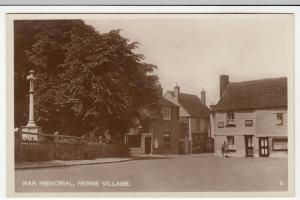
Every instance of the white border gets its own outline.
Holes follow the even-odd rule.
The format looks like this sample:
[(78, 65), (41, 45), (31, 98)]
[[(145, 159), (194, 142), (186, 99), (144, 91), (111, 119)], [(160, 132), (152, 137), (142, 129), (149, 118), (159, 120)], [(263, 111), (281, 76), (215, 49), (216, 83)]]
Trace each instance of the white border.
[[(230, 6), (222, 7), (207, 7), (203, 6), (201, 7), (197, 6), (193, 7), (177, 7), (167, 6), (159, 7), (155, 6), (143, 7), (140, 6), (136, 7), (131, 6), (121, 7), (120, 6), (116, 7), (108, 6), (104, 7), (90, 6), (85, 7), (81, 6), (67, 7), (69, 6), (49, 6), (45, 7), (37, 6), (21, 6), (11, 7), (5, 6), (0, 8), (0, 67), (0, 87), (2, 94), (6, 94), (6, 64), (5, 60), (6, 56), (6, 48), (5, 27), (6, 13), (121, 13), (176, 13), (216, 13), (220, 12), (225, 13), (259, 13), (263, 12), (272, 13), (294, 13), (295, 19), (295, 70), (294, 68), (295, 76), (295, 103), (300, 101), (297, 91), (300, 82), (299, 78), (300, 66), (299, 57), (300, 53), (299, 49), (300, 45), (300, 7), (279, 6), (273, 7), (269, 6), (263, 7), (258, 7), (252, 6), (246, 7), (240, 6), (234, 7)], [(0, 98), (0, 105), (2, 109), (0, 121), (0, 129), (3, 136), (0, 142), (0, 148), (2, 148), (0, 152), (1, 164), (2, 162), (1, 172), (0, 176), (4, 179), (0, 184), (0, 188), (1, 196), (6, 196), (6, 175), (5, 171), (6, 155), (5, 149), (6, 139), (6, 118), (4, 110), (6, 110), (6, 103), (5, 98)], [(299, 109), (295, 104), (295, 154), (298, 155), (299, 151), (297, 147), (299, 144), (299, 137), (297, 133), (299, 129), (299, 122), (297, 124)], [(299, 159), (295, 156), (296, 169), (299, 167)], [(295, 179), (299, 180), (298, 172), (295, 172)], [(300, 188), (296, 181), (295, 187), (295, 191)]]

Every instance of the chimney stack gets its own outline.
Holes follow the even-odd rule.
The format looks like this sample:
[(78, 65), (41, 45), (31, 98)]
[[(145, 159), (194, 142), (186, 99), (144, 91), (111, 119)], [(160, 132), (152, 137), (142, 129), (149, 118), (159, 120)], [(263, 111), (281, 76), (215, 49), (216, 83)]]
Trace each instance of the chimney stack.
[(163, 95), (163, 89), (160, 83), (158, 86), (158, 94), (161, 98)]
[(206, 96), (205, 91), (206, 90), (202, 89), (201, 94), (201, 100), (202, 104), (206, 105)]
[(174, 93), (176, 101), (179, 102), (180, 86), (179, 88), (178, 84), (177, 83), (174, 89)]
[(229, 76), (227, 75), (220, 75), (220, 100), (223, 95), (226, 88), (229, 83)]

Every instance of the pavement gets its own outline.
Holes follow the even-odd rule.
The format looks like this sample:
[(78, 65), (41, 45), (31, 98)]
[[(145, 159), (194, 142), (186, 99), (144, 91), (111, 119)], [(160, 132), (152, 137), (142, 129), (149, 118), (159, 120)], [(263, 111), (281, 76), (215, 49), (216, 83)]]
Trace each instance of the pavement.
[(89, 160), (67, 160), (69, 161), (63, 160), (56, 160), (48, 161), (28, 162), (19, 162), (15, 163), (15, 169), (29, 169), (40, 168), (59, 167), (71, 166), (82, 165), (101, 164), (113, 163), (129, 161), (133, 159), (134, 158), (97, 158), (99, 159)]
[[(170, 158), (183, 157), (188, 155), (181, 154), (183, 155), (177, 154), (146, 154), (144, 155), (138, 155), (128, 158), (99, 158), (91, 160), (61, 160), (43, 161), (23, 162), (19, 162), (15, 163), (15, 169), (29, 169), (40, 168), (57, 167), (72, 166), (81, 165), (102, 164), (112, 163), (123, 162), (134, 160), (158, 159), (166, 159)], [(190, 154), (187, 156), (192, 157), (211, 157), (215, 155), (212, 153), (205, 153), (203, 154)]]

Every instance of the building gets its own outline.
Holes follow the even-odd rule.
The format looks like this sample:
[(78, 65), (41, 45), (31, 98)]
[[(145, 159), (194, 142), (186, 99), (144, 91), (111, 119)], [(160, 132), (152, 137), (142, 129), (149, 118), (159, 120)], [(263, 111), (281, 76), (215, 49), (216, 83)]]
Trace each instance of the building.
[(228, 75), (220, 75), (220, 100), (215, 106), (211, 106), (211, 128), (215, 141), (215, 151), (216, 155), (221, 155), (221, 148), (224, 142), (226, 142), (229, 156), (265, 157), (272, 156), (286, 156), (288, 152), (287, 103), (287, 78), (274, 78), (230, 83)]
[(158, 107), (151, 109), (141, 109), (139, 113), (140, 113), (140, 117), (136, 123), (136, 127), (131, 128), (129, 132), (126, 135), (126, 142), (131, 148), (131, 155), (152, 154), (177, 154), (179, 150), (179, 107), (173, 103), (162, 97), (158, 101)]
[(196, 95), (188, 94), (180, 92), (180, 88), (177, 84), (174, 89), (174, 91), (167, 91), (164, 97), (175, 104), (179, 106), (179, 113), (181, 126), (185, 128), (180, 129), (186, 133), (180, 135), (185, 135), (185, 137), (181, 139), (180, 150), (181, 148), (181, 153), (200, 153), (209, 151), (210, 131), (209, 129), (210, 125), (210, 113), (209, 109), (206, 105), (205, 91), (201, 91), (201, 101)]

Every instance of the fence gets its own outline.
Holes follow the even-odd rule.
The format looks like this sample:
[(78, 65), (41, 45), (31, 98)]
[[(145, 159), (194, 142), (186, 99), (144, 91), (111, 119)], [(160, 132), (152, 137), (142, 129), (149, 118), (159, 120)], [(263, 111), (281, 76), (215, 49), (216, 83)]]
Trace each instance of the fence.
[[(57, 160), (64, 160), (93, 159), (103, 157), (124, 157), (129, 156), (129, 149), (126, 145), (118, 143), (107, 143), (104, 141), (92, 141), (88, 138), (77, 137), (64, 135), (55, 135), (39, 133), (35, 133), (25, 132), (20, 131), (15, 133), (15, 161), (34, 161)], [(38, 138), (35, 140), (33, 139), (29, 140), (23, 135), (28, 135), (33, 136), (30, 138)]]

